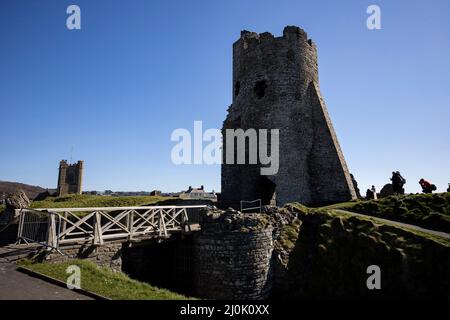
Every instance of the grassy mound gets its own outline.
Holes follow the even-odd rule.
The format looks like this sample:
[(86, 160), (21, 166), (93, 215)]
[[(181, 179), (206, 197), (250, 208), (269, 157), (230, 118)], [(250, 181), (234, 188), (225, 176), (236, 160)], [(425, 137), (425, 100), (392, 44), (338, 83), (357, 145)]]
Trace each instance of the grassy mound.
[(450, 233), (450, 193), (437, 193), (435, 194), (419, 194), (411, 195), (391, 196), (377, 200), (363, 201), (343, 204), (335, 207), (364, 214), (416, 225), (430, 229)]
[(155, 196), (124, 196), (120, 197), (92, 195), (85, 195), (73, 194), (60, 197), (49, 197), (44, 200), (32, 202), (31, 207), (34, 208), (58, 208), (81, 207), (116, 207), (137, 206), (150, 205), (168, 199), (167, 197)]
[(119, 272), (114, 272), (107, 268), (101, 268), (92, 262), (84, 260), (73, 260), (69, 262), (59, 263), (34, 263), (29, 260), (24, 260), (18, 264), (27, 268), (40, 273), (57, 279), (66, 282), (69, 275), (66, 271), (69, 265), (77, 265), (81, 271), (81, 287), (84, 289), (115, 300), (186, 300), (191, 298), (163, 289), (158, 288), (132, 279), (123, 273)]
[[(81, 195), (77, 194), (72, 194), (60, 197), (47, 197), (46, 199), (39, 201), (33, 201), (30, 207), (35, 209), (42, 208), (77, 208), (84, 207), (82, 208), (93, 207), (122, 207), (137, 206), (156, 205), (161, 202), (163, 203), (175, 198), (156, 196), (123, 196), (119, 197), (113, 196), (109, 196), (89, 195), (85, 194)], [(6, 206), (0, 206), (0, 216), (3, 212)]]
[[(276, 240), (285, 249), (289, 249), (287, 258), (276, 265), (274, 298), (280, 299), (319, 298), (353, 298), (357, 297), (374, 298), (428, 298), (433, 297), (446, 298), (450, 297), (448, 269), (450, 265), (450, 241), (444, 238), (438, 239), (427, 234), (423, 234), (382, 222), (376, 218), (366, 218), (338, 212), (331, 209), (311, 209), (304, 211), (301, 207), (296, 210), (300, 224), (296, 222), (284, 227), (282, 236)], [(367, 268), (372, 265), (380, 266), (382, 274), (382, 290), (368, 290), (366, 283), (368, 277)], [(296, 209), (294, 204), (291, 208)]]

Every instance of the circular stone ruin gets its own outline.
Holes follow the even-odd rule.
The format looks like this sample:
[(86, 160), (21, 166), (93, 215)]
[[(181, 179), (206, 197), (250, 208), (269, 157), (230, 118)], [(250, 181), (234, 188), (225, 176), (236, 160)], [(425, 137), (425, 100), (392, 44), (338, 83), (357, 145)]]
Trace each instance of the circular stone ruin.
[(208, 214), (201, 223), (202, 229), (201, 233), (196, 239), (197, 281), (197, 292), (199, 296), (212, 299), (264, 299), (268, 297), (272, 288), (272, 258), (273, 244), (272, 233), (273, 229), (264, 215), (242, 213), (230, 209), (224, 212), (217, 211)]

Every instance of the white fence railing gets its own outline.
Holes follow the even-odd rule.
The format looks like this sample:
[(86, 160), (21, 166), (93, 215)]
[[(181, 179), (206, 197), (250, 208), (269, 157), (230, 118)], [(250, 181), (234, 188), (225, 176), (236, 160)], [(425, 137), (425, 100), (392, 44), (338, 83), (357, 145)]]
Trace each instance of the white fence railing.
[(257, 199), (257, 200), (248, 201), (242, 200), (240, 202), (240, 206), (241, 212), (256, 212), (261, 213), (261, 205), (262, 207), (261, 199)]
[(29, 209), (21, 209), (18, 233), (18, 241), (39, 243), (48, 247), (58, 249), (61, 245), (90, 244), (101, 245), (108, 241), (125, 241), (153, 236), (163, 238), (175, 232), (187, 232), (192, 231), (192, 226), (199, 223), (200, 211), (207, 206), (148, 206), (144, 207), (119, 207), (85, 208)]
[(48, 240), (54, 236), (48, 233), (53, 229), (50, 225), (58, 220), (54, 218), (56, 214), (49, 212), (45, 213), (38, 211), (26, 209), (21, 209), (16, 211), (19, 212), (18, 240), (18, 242), (33, 243), (37, 243), (46, 246), (50, 246), (53, 244)]

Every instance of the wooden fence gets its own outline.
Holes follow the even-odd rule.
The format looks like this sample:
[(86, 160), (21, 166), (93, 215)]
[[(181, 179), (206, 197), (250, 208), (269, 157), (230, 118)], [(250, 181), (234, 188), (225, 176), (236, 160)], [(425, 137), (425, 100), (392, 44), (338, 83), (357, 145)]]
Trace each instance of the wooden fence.
[(123, 207), (75, 208), (21, 209), (18, 233), (18, 241), (41, 243), (50, 248), (58, 248), (62, 245), (90, 244), (101, 245), (109, 241), (128, 241), (154, 237), (167, 238), (171, 233), (182, 232), (190, 232), (199, 228), (199, 217), (206, 206), (157, 206)]

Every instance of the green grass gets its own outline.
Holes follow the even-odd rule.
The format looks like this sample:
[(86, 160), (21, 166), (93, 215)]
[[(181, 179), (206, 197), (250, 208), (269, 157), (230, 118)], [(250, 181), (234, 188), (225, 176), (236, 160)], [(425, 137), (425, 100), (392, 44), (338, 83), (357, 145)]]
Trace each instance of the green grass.
[(345, 209), (351, 207), (352, 207), (358, 203), (362, 202), (360, 201), (362, 200), (356, 200), (352, 201), (344, 202), (328, 205), (319, 208), (324, 209)]
[(297, 202), (292, 202), (294, 203), (289, 203), (285, 205), (285, 208), (289, 209), (290, 208), (294, 209), (295, 213), (308, 214), (311, 210), (312, 209), (302, 204)]
[[(73, 208), (96, 207), (123, 207), (136, 206), (155, 205), (160, 202), (176, 198), (169, 197), (153, 196), (120, 196), (122, 197), (110, 196), (87, 195), (72, 194), (60, 197), (47, 197), (46, 199), (39, 201), (33, 201), (30, 207), (35, 209), (42, 208)], [(0, 208), (0, 215), (4, 212), (5, 206), (1, 205)], [(85, 212), (78, 212), (77, 215), (82, 216)]]
[(41, 201), (33, 201), (30, 208), (59, 208), (82, 207), (118, 207), (150, 205), (154, 204), (160, 201), (166, 200), (172, 198), (157, 196), (124, 196), (120, 197), (110, 196), (88, 195), (82, 195), (74, 194), (61, 197), (49, 197)]
[(435, 194), (417, 194), (411, 195), (391, 196), (377, 200), (350, 202), (324, 207), (328, 209), (343, 209), (364, 214), (401, 222), (407, 223), (439, 231), (450, 233), (450, 193), (437, 193)]
[[(396, 225), (394, 221), (409, 223), (414, 225), (418, 225), (417, 220), (413, 221), (402, 221), (399, 219), (389, 219), (389, 217), (378, 214), (369, 214), (363, 211), (357, 212), (366, 214), (367, 217), (353, 216), (351, 211), (356, 212), (355, 207), (374, 201), (357, 201), (339, 203), (318, 208), (310, 208), (298, 203), (290, 203), (285, 206), (289, 207), (290, 206), (303, 216), (308, 215), (327, 215), (330, 217), (341, 217), (347, 219), (351, 218), (363, 221), (369, 221), (379, 226), (385, 225), (391, 227), (407, 232), (413, 235), (419, 236), (439, 243), (448, 247), (450, 247), (450, 240), (436, 235), (409, 228)], [(298, 236), (300, 225), (289, 224), (284, 226), (280, 237), (279, 242), (282, 246), (288, 249), (292, 248)], [(439, 203), (443, 204), (442, 200), (436, 200), (436, 195), (414, 195), (400, 196), (400, 198), (407, 198), (406, 201), (412, 203), (415, 201), (424, 202), (426, 203), (433, 199)], [(385, 198), (377, 200), (378, 202), (382, 202), (387, 206), (389, 205), (387, 200), (390, 199)], [(387, 223), (376, 218), (392, 220), (392, 223)], [(341, 211), (336, 211), (333, 209), (342, 209), (350, 212), (346, 213)], [(422, 200), (424, 199), (420, 196), (425, 196), (426, 202)], [(443, 195), (448, 197), (450, 193), (444, 194)]]
[(350, 213), (346, 213), (341, 211), (327, 210), (319, 210), (323, 213), (326, 213), (332, 216), (342, 217), (346, 219), (352, 218), (356, 220), (365, 221), (369, 221), (373, 223), (378, 226), (387, 226), (410, 233), (413, 235), (419, 236), (439, 243), (447, 247), (450, 247), (450, 240), (436, 235), (409, 228), (402, 226), (396, 225), (395, 222), (390, 223), (388, 222), (378, 220), (377, 217), (371, 216), (364, 217), (360, 216), (355, 216)]
[(278, 241), (280, 245), (284, 248), (288, 250), (292, 250), (294, 247), (299, 234), (301, 222), (297, 218), (292, 224), (288, 224), (284, 225), (281, 231), (280, 237)]
[[(81, 195), (77, 194), (73, 194), (60, 197), (47, 197), (46, 199), (39, 201), (33, 201), (29, 207), (37, 209), (42, 208), (74, 208), (97, 207), (122, 207), (137, 206), (156, 205), (160, 202), (164, 202), (168, 200), (178, 199), (179, 198), (156, 196), (111, 196), (89, 195), (85, 194)], [(0, 215), (4, 212), (5, 207), (3, 204), (0, 208)], [(82, 216), (84, 212), (78, 212), (77, 214)]]
[[(381, 297), (427, 296), (432, 297), (437, 296), (448, 297), (448, 277), (450, 240), (428, 233), (401, 226), (392, 221), (385, 221), (373, 216), (360, 216), (350, 212), (326, 208), (305, 208), (296, 204), (288, 204), (285, 208), (290, 206), (301, 222), (300, 231), (295, 238), (294, 226), (284, 226), (280, 237), (275, 240), (275, 248), (281, 268), (277, 297), (282, 299), (315, 298), (326, 299), (330, 298)], [(390, 270), (382, 276), (387, 286), (375, 296), (367, 291), (365, 287), (367, 266), (373, 264), (379, 265), (383, 269)], [(279, 246), (283, 249), (289, 250), (279, 250)]]
[(24, 267), (59, 280), (66, 282), (69, 275), (65, 272), (69, 265), (76, 265), (80, 267), (81, 273), (81, 287), (84, 289), (115, 300), (186, 300), (191, 298), (175, 293), (165, 289), (161, 289), (132, 279), (123, 273), (119, 272), (115, 272), (107, 268), (101, 268), (92, 262), (84, 260), (71, 260), (70, 262), (56, 263), (35, 263), (29, 260), (24, 260), (18, 263)]

